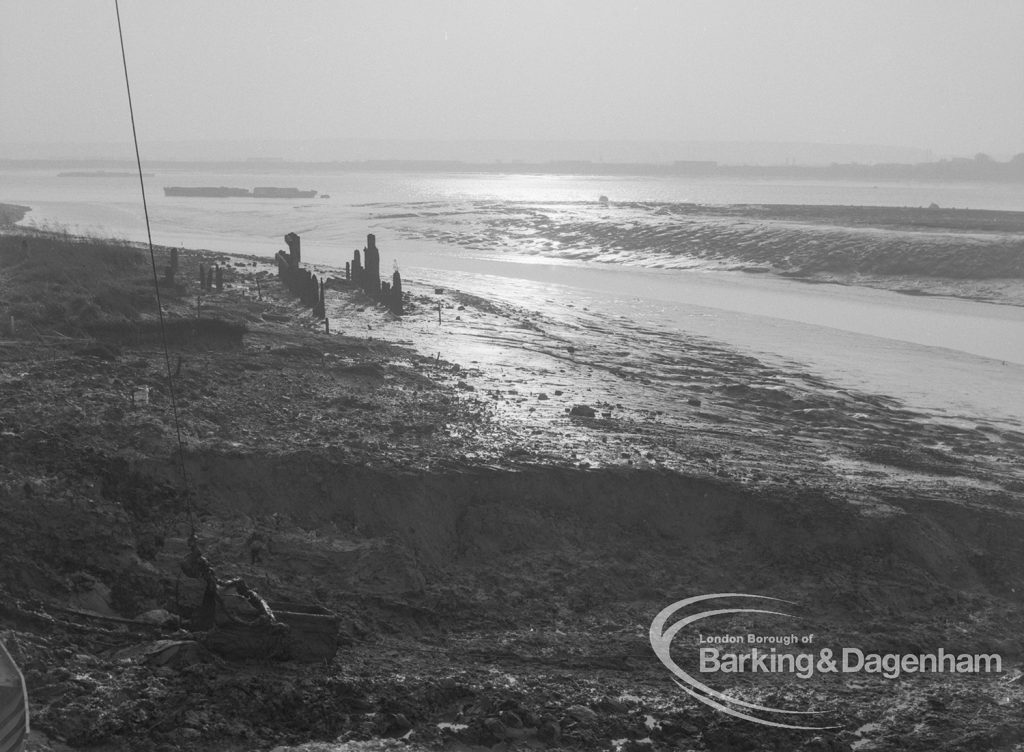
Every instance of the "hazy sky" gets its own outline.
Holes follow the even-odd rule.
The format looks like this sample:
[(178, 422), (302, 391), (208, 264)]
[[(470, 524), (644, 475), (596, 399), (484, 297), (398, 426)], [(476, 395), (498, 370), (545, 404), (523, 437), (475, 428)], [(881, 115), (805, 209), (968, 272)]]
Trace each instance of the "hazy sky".
[[(638, 2), (599, 0), (121, 0), (121, 12), (140, 140), (376, 138), (793, 141), (897, 145), (933, 149), (937, 155), (987, 153), (1005, 158), (1024, 149), (1024, 0), (650, 0)], [(113, 0), (5, 0), (0, 35), (0, 145), (49, 141), (119, 142), (130, 138)]]

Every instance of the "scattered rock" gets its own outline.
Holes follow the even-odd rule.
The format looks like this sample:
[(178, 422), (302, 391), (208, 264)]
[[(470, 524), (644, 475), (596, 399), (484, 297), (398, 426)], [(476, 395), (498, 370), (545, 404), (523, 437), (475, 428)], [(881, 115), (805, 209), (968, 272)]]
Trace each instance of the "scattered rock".
[(500, 720), (506, 727), (515, 729), (522, 728), (524, 724), (521, 718), (515, 713), (511, 711), (503, 711), (500, 715)]
[(165, 609), (154, 609), (136, 616), (135, 620), (141, 622), (158, 626), (172, 626), (177, 625), (180, 620), (178, 616), (171, 613)]
[(596, 411), (590, 406), (582, 404), (576, 404), (570, 410), (570, 415), (584, 417), (592, 418), (596, 416)]
[(578, 721), (585, 723), (592, 723), (596, 721), (598, 717), (596, 712), (589, 708), (581, 705), (572, 705), (566, 711), (569, 716)]
[(561, 726), (555, 721), (551, 720), (542, 723), (538, 728), (537, 735), (540, 740), (548, 744), (553, 744), (558, 742), (561, 737)]
[(501, 740), (506, 737), (506, 727), (498, 718), (490, 717), (484, 720), (483, 725), (487, 732), (496, 739)]

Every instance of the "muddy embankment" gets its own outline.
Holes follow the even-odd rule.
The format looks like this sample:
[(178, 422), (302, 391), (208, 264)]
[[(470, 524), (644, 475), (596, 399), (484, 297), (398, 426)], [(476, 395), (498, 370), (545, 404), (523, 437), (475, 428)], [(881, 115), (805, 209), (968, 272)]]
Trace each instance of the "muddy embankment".
[[(573, 589), (593, 589), (593, 599), (670, 598), (726, 589), (786, 595), (801, 593), (844, 610), (854, 608), (880, 609), (936, 606), (954, 589), (1009, 597), (1024, 584), (1023, 517), (1007, 510), (967, 508), (951, 500), (886, 498), (869, 513), (820, 491), (753, 491), (733, 484), (650, 470), (585, 470), (545, 467), (516, 470), (472, 468), (430, 473), (406, 473), (342, 464), (318, 452), (292, 455), (254, 456), (203, 455), (188, 462), (199, 510), (215, 518), (264, 518), (277, 514), (302, 527), (321, 530), (320, 553), (334, 551), (341, 570), (352, 564), (356, 540), (388, 540), (395, 571), (377, 584), (385, 589), (413, 591), (448, 577), (454, 568), (496, 571), (503, 586), (515, 590), (519, 563), (563, 558), (576, 564), (563, 573)], [(172, 470), (151, 465), (143, 472), (169, 474)], [(900, 595), (891, 603), (876, 585)], [(301, 558), (313, 552), (294, 549), (291, 555)], [(396, 579), (400, 567), (417, 570)], [(374, 583), (351, 581), (354, 590)]]

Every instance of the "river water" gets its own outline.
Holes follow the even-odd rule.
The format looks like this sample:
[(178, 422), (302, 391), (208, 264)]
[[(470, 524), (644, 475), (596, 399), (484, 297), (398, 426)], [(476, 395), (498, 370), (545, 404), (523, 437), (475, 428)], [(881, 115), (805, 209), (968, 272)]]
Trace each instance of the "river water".
[[(161, 172), (145, 180), (155, 243), (270, 256), (283, 245), (282, 236), (291, 230), (302, 235), (304, 261), (341, 268), (370, 231), (376, 233), (384, 272), (399, 263), (404, 279), (451, 286), (544, 311), (572, 299), (578, 306), (668, 332), (705, 336), (780, 365), (813, 371), (844, 387), (886, 394), (947, 419), (985, 420), (1023, 427), (1024, 416), (1024, 308), (943, 297), (911, 296), (857, 286), (813, 285), (764, 274), (750, 274), (700, 262), (659, 269), (642, 264), (641, 254), (606, 257), (600, 262), (567, 255), (535, 241), (522, 217), (585, 216), (592, 223), (597, 196), (606, 195), (614, 202), (662, 202), (922, 206), (1024, 210), (1024, 186), (1017, 184), (934, 184), (732, 180), (705, 178), (630, 178), (397, 174), (287, 174)], [(1, 173), (0, 201), (25, 204), (34, 209), (22, 224), (65, 227), (73, 232), (140, 240), (146, 239), (137, 178), (58, 178), (54, 171), (24, 170)], [(331, 197), (305, 200), (169, 198), (162, 195), (166, 185), (287, 186), (315, 189)], [(618, 220), (641, 224), (649, 220), (639, 214)]]

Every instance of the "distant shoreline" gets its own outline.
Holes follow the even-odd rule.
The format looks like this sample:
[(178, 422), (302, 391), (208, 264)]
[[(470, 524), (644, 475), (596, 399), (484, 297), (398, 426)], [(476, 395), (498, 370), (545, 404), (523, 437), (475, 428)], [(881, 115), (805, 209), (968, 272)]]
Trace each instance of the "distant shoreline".
[[(1019, 156), (1002, 163), (989, 159), (958, 159), (921, 163), (798, 165), (735, 165), (693, 160), (660, 163), (638, 162), (611, 162), (579, 160), (529, 161), (491, 161), (378, 159), (322, 161), (248, 160), (202, 161), (155, 160), (145, 162), (148, 170), (260, 172), (417, 172), (497, 174), (548, 174), (602, 176), (684, 176), (768, 179), (937, 182), (950, 181), (1024, 183), (1024, 159)], [(129, 170), (136, 165), (130, 160), (100, 159), (78, 160), (41, 159), (0, 159), (0, 169), (51, 169), (62, 171)]]

